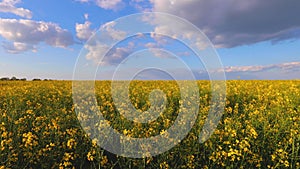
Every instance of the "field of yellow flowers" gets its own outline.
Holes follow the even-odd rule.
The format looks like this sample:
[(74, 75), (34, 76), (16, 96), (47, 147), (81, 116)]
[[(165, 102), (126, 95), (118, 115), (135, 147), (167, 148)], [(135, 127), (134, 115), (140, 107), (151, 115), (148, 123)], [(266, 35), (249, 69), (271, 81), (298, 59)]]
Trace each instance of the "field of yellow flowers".
[[(197, 120), (189, 134), (177, 145), (165, 153), (156, 156), (139, 159), (127, 158), (115, 155), (97, 146), (96, 141), (90, 139), (80, 125), (75, 110), (72, 97), (72, 81), (0, 82), (0, 169), (9, 168), (117, 168), (300, 168), (300, 81), (248, 81), (238, 80), (236, 81), (227, 81), (226, 106), (221, 120), (213, 135), (205, 143), (199, 143), (198, 137), (210, 107), (211, 94), (209, 81), (198, 81), (200, 106)], [(180, 91), (175, 81), (131, 81), (130, 86), (130, 99), (135, 108), (144, 111), (150, 107), (148, 97), (149, 93), (154, 89), (160, 89), (166, 93), (168, 102), (163, 113), (156, 121), (149, 124), (135, 123), (121, 116), (114, 106), (110, 90), (111, 81), (97, 81), (95, 91), (98, 103), (98, 108), (114, 129), (125, 135), (133, 137), (149, 137), (161, 134), (172, 125), (177, 116), (180, 99)]]

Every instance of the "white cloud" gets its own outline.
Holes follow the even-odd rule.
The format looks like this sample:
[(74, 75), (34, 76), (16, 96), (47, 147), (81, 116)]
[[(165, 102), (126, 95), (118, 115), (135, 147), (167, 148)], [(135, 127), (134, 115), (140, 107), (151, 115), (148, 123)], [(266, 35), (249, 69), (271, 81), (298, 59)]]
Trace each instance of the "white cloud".
[(155, 57), (162, 58), (174, 58), (176, 57), (172, 55), (164, 50), (160, 48), (150, 48), (152, 47), (148, 48), (148, 49)]
[(143, 21), (147, 22), (151, 24), (155, 27), (153, 32), (151, 33), (151, 37), (155, 39), (159, 44), (165, 44), (169, 42), (164, 37), (164, 36), (168, 36), (170, 38), (181, 40), (182, 40), (186, 42), (194, 47), (196, 47), (200, 49), (205, 49), (210, 46), (209, 42), (203, 34), (201, 34), (197, 28), (192, 25), (187, 23), (186, 21), (179, 18), (173, 17), (166, 15), (162, 15), (158, 13), (159, 14), (147, 15), (149, 16), (143, 18)]
[(7, 52), (15, 54), (24, 52), (30, 50), (34, 52), (36, 52), (36, 47), (33, 45), (24, 43), (16, 42), (11, 43), (7, 42), (3, 43), (2, 45), (5, 49)]
[(107, 9), (116, 10), (120, 8), (120, 5), (122, 5), (122, 0), (96, 0), (96, 4), (100, 7), (104, 9)]
[(247, 66), (233, 66), (224, 68), (226, 75), (227, 79), (235, 79), (239, 78), (244, 79), (294, 79), (299, 79), (300, 77), (299, 75), (300, 71), (300, 62), (286, 62), (288, 63), (275, 64), (267, 65)]
[[(222, 70), (218, 70), (218, 72), (222, 72), (224, 71), (226, 74), (226, 79), (260, 79), (264, 80), (269, 79), (299, 79), (300, 77), (299, 75), (300, 71), (300, 62), (294, 61), (296, 62), (289, 62), (274, 64), (265, 65), (243, 66), (232, 66), (226, 67)], [(195, 74), (198, 79), (209, 79), (207, 72), (208, 71), (202, 70), (196, 70), (195, 68)]]
[(4, 19), (0, 18), (0, 35), (8, 41), (13, 42), (11, 45), (3, 45), (3, 47), (9, 47), (6, 49), (13, 53), (13, 49), (16, 49), (16, 51), (24, 51), (27, 49), (32, 51), (33, 47), (29, 47), (43, 42), (51, 46), (65, 48), (75, 43), (71, 33), (64, 29), (63, 29), (56, 24), (50, 22), (36, 21), (20, 19), (21, 20), (13, 19)]
[(129, 4), (138, 10), (142, 12), (151, 12), (152, 8), (152, 4), (151, 3), (150, 4), (148, 0), (131, 0), (129, 3)]
[(85, 56), (87, 60), (91, 60), (95, 63), (100, 63), (103, 56), (107, 51), (108, 49), (109, 51), (109, 47), (106, 45), (98, 42), (94, 43), (90, 43), (88, 42), (84, 47), (87, 51), (87, 52), (86, 56)]
[(90, 14), (86, 13), (85, 12), (84, 17), (87, 21), (89, 17), (89, 15)]
[(133, 44), (131, 43), (124, 47), (115, 47), (111, 49), (110, 48), (110, 47), (102, 43), (98, 42), (90, 44), (87, 44), (84, 46), (85, 48), (88, 52), (85, 57), (89, 60), (92, 60), (94, 63), (102, 65), (117, 65), (131, 53), (133, 48)]
[[(126, 37), (127, 33), (123, 31), (119, 30), (116, 30), (114, 27), (116, 23), (113, 21), (111, 21), (101, 26), (101, 33), (103, 37), (107, 38), (108, 41), (109, 39), (116, 40), (122, 40)], [(82, 24), (76, 23), (75, 27), (76, 31), (76, 35), (78, 39), (83, 40), (88, 40), (95, 32), (96, 31), (90, 28), (91, 24), (91, 22), (87, 21), (86, 20), (84, 24)]]
[(132, 46), (131, 48), (130, 43), (128, 46), (122, 47), (117, 47), (112, 49), (111, 52), (108, 53), (108, 56), (103, 59), (102, 65), (117, 65), (121, 63), (131, 52), (132, 50)]
[[(86, 51), (87, 52), (85, 56), (87, 60), (91, 60), (93, 63), (103, 65), (115, 65), (119, 63), (127, 56), (128, 56), (134, 47), (134, 44), (129, 42), (126, 46), (121, 46), (123, 47), (116, 46), (111, 49), (111, 43), (117, 42), (123, 40), (127, 35), (126, 31), (118, 30), (115, 27), (116, 23), (113, 21), (105, 24), (101, 26), (99, 32), (95, 34), (92, 38), (88, 40), (84, 46), (84, 47)], [(84, 23), (86, 24), (76, 24), (76, 28), (77, 36), (80, 39), (86, 40), (89, 35), (94, 31), (91, 31), (89, 22)]]
[(106, 34), (108, 38), (112, 38), (114, 40), (122, 40), (126, 37), (127, 33), (123, 31), (119, 30), (117, 30), (113, 27), (116, 25), (116, 22), (112, 21), (113, 22), (109, 22), (101, 26), (101, 30), (103, 30), (100, 32)]
[(133, 2), (139, 3), (145, 1), (143, 0), (130, 0)]
[(150, 42), (148, 44), (147, 42), (144, 46), (147, 48), (157, 48), (160, 46), (156, 43)]
[(2, 0), (4, 1), (0, 2), (0, 12), (8, 13), (12, 13), (19, 16), (26, 18), (31, 18), (32, 16), (32, 12), (30, 10), (22, 8), (19, 8), (15, 7), (16, 4), (21, 3), (21, 0)]
[(123, 3), (122, 0), (76, 0), (83, 3), (93, 2), (98, 6), (104, 9), (109, 10), (117, 10), (123, 7)]
[(250, 66), (235, 66), (227, 67), (225, 68), (225, 72), (229, 73), (236, 72), (258, 72), (265, 71), (269, 70), (276, 69), (287, 71), (300, 70), (300, 62), (287, 62), (289, 63), (274, 64), (270, 65), (266, 65)]
[(83, 3), (89, 2), (89, 0), (75, 0)]
[(88, 21), (87, 20), (84, 24), (80, 24), (76, 23), (75, 30), (76, 28), (76, 35), (78, 39), (83, 40), (88, 40), (93, 34), (94, 32), (95, 31), (90, 28), (91, 23)]

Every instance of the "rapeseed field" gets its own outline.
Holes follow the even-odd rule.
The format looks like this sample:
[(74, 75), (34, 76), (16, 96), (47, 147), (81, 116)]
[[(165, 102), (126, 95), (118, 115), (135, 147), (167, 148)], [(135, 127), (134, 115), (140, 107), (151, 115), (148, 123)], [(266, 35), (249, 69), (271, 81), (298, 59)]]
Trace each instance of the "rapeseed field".
[[(199, 143), (198, 137), (210, 108), (211, 91), (209, 81), (198, 81), (199, 91), (199, 111), (197, 120), (189, 134), (177, 145), (165, 153), (152, 157), (146, 157), (141, 159), (127, 158), (115, 155), (98, 146), (96, 140), (90, 139), (86, 130), (82, 128), (78, 120), (72, 97), (72, 81), (14, 81), (0, 82), (0, 169), (15, 168), (131, 168), (300, 168), (300, 80), (280, 81), (253, 81), (233, 80), (226, 82), (227, 87), (226, 104), (222, 118), (212, 136), (205, 143)], [(140, 123), (135, 123), (121, 116), (114, 104), (111, 94), (111, 81), (96, 81), (95, 93), (98, 103), (97, 107), (115, 130), (127, 136), (139, 138), (164, 134), (167, 129), (172, 126), (178, 114), (180, 99), (180, 91), (175, 81), (131, 81), (130, 86), (130, 99), (133, 106), (142, 113), (150, 107), (149, 94), (153, 89), (159, 89), (165, 93), (167, 101), (166, 107), (162, 114), (154, 121), (148, 124)]]

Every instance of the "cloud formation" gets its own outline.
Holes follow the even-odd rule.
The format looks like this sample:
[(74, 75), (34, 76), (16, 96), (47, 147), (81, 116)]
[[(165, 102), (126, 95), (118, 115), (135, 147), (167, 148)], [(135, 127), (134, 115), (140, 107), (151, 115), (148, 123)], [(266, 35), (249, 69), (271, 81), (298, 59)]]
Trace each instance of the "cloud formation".
[(30, 10), (22, 8), (19, 8), (15, 7), (16, 4), (21, 3), (21, 0), (2, 0), (2, 2), (0, 2), (0, 12), (9, 13), (11, 13), (25, 18), (29, 18), (29, 20), (32, 16), (32, 12)]
[(85, 49), (87, 50), (86, 59), (91, 60), (95, 63), (100, 65), (103, 66), (117, 65), (125, 59), (132, 51), (134, 47), (134, 44), (132, 43), (127, 44), (127, 46), (121, 47), (114, 47), (110, 49), (110, 48), (108, 45), (98, 42), (94, 43), (89, 43), (85, 45)]
[[(233, 79), (260, 79), (264, 80), (269, 79), (300, 79), (300, 62), (284, 62), (286, 63), (272, 64), (266, 65), (244, 66), (234, 66), (224, 67), (224, 71), (226, 75), (226, 79), (228, 80)], [(206, 70), (199, 70), (193, 69), (194, 76), (198, 79), (210, 79)]]
[[(123, 46), (114, 46), (112, 49), (110, 45), (107, 45), (112, 41), (120, 41), (124, 39), (127, 35), (126, 31), (118, 30), (114, 28), (116, 24), (114, 21), (105, 24), (101, 26), (100, 31), (100, 33), (95, 34), (84, 46), (84, 47), (86, 51), (87, 52), (85, 56), (87, 60), (90, 60), (97, 64), (104, 65), (115, 65), (119, 63), (133, 51), (134, 45), (133, 43), (128, 43), (127, 45)], [(88, 40), (86, 39), (90, 37), (87, 33), (92, 32), (93, 35), (93, 31), (89, 28), (89, 25), (86, 26), (85, 29), (78, 29), (79, 26), (80, 28), (84, 27), (84, 25), (76, 24), (76, 27), (77, 37), (82, 39), (83, 40)]]
[(291, 71), (300, 70), (300, 62), (287, 62), (289, 63), (274, 64), (270, 65), (266, 65), (262, 66), (263, 65), (257, 66), (235, 66), (227, 67), (225, 68), (225, 72), (229, 73), (238, 72), (260, 72), (272, 70), (277, 70), (279, 69), (281, 71)]
[(129, 5), (133, 6), (134, 8), (141, 12), (151, 12), (152, 8), (151, 2), (150, 4), (149, 1), (141, 0), (130, 0), (129, 3)]
[(76, 0), (83, 3), (93, 2), (98, 6), (104, 9), (109, 10), (117, 10), (123, 7), (123, 3), (122, 0)]
[(93, 34), (94, 32), (95, 31), (90, 28), (91, 22), (87, 21), (86, 20), (84, 24), (82, 24), (76, 23), (75, 30), (76, 28), (76, 35), (78, 39), (85, 41), (88, 40)]
[(28, 50), (35, 50), (37, 44), (41, 43), (45, 43), (51, 46), (65, 48), (75, 43), (74, 42), (72, 34), (68, 31), (58, 26), (57, 24), (49, 22), (38, 21), (19, 19), (21, 20), (13, 19), (4, 19), (0, 18), (0, 36), (1, 36), (11, 43), (7, 43), (2, 46), (9, 52), (13, 53), (17, 53)]
[(288, 0), (283, 1), (281, 0), (266, 1), (256, 0), (249, 1), (223, 0), (212, 0), (208, 1), (204, 0), (190, 0), (186, 1), (172, 0), (168, 1), (154, 0), (150, 0), (153, 4), (153, 11), (170, 13), (187, 19), (201, 29), (217, 47), (224, 47), (229, 48), (242, 45), (248, 45), (263, 41), (269, 41), (276, 42), (284, 40), (300, 38), (300, 16), (300, 9), (299, 11), (300, 1)]
[(17, 42), (11, 42), (13, 43), (8, 42), (4, 42), (2, 45), (3, 48), (9, 53), (17, 54), (20, 53), (31, 50), (31, 51), (36, 52), (36, 47), (34, 45), (30, 44), (23, 43)]
[(106, 38), (110, 39), (110, 38), (114, 40), (118, 40), (118, 41), (122, 40), (126, 37), (127, 33), (125, 31), (116, 29), (114, 28), (116, 24), (116, 22), (114, 21), (110, 21), (112, 22), (109, 22), (101, 26), (101, 32), (105, 34)]
[(96, 4), (100, 7), (104, 9), (117, 10), (120, 6), (122, 4), (122, 0), (96, 0)]

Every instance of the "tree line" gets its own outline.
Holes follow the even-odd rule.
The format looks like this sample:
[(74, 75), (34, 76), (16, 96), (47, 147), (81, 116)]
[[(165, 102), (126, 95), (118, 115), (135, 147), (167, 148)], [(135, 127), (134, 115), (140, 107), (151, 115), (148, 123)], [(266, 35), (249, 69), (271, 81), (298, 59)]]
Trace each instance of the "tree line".
[[(26, 78), (22, 78), (10, 77), (12, 78), (6, 77), (2, 77), (1, 79), (0, 77), (0, 81), (27, 81), (27, 79)], [(36, 78), (32, 79), (32, 81), (49, 81), (52, 79), (43, 79)]]

